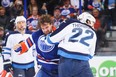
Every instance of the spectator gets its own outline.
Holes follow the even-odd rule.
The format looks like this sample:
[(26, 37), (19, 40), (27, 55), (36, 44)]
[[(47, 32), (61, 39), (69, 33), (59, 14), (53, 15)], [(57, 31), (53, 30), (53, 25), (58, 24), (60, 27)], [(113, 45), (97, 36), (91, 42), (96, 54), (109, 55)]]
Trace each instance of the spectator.
[(0, 54), (2, 51), (2, 49), (5, 43), (5, 39), (4, 41), (5, 37), (4, 39), (5, 35), (5, 32), (3, 27), (0, 27)]
[(116, 13), (115, 15), (116, 7), (116, 1), (114, 0), (103, 0), (104, 9), (103, 12), (104, 15), (108, 15), (107, 16), (109, 20), (108, 19), (109, 25), (110, 26), (115, 26), (116, 24)]
[(3, 27), (0, 27), (0, 47), (1, 49), (3, 45), (4, 47), (5, 39), (5, 32)]
[(111, 15), (112, 25), (115, 26), (116, 26), (116, 13), (115, 15), (116, 9), (116, 0), (108, 0), (108, 4), (109, 14)]
[(32, 13), (32, 15), (27, 18), (27, 26), (28, 30), (32, 31), (33, 32), (34, 32), (39, 29), (38, 26), (38, 21), (40, 17), (38, 14), (38, 7), (37, 6), (33, 6), (31, 11)]
[[(34, 6), (38, 7), (37, 0), (30, 0), (29, 3), (28, 7), (29, 15), (29, 16), (32, 15), (32, 9)], [(37, 10), (39, 11), (38, 8)]]
[(40, 8), (40, 12), (41, 16), (43, 14), (48, 14), (48, 10), (46, 4), (47, 3), (43, 3), (41, 10)]
[(63, 1), (63, 5), (60, 9), (61, 11), (61, 15), (63, 19), (71, 18), (75, 18), (76, 17), (76, 13), (77, 13), (75, 8), (74, 10), (74, 7), (70, 4), (70, 0), (65, 0)]
[[(79, 1), (81, 0), (71, 0), (70, 1), (72, 6), (76, 9), (77, 9), (77, 12), (80, 7)], [(84, 1), (82, 0), (81, 1), (81, 7), (83, 7)]]
[[(97, 38), (98, 42), (97, 40), (98, 45), (97, 43), (98, 47), (101, 46), (99, 47), (107, 46), (106, 41), (105, 35), (108, 27), (106, 26), (108, 25), (107, 22), (107, 18), (105, 16), (101, 15), (101, 13), (98, 9), (94, 9), (93, 8), (92, 13), (96, 20), (96, 23), (94, 25), (95, 31), (96, 29)], [(102, 21), (102, 22), (101, 23), (101, 21)]]
[[(61, 4), (61, 1), (63, 0), (37, 0), (39, 9), (41, 9), (42, 9), (43, 5), (46, 7), (47, 11), (47, 13), (53, 16), (53, 12), (55, 7), (60, 4)], [(40, 11), (41, 11), (42, 10), (40, 10)], [(43, 12), (42, 13), (43, 15)], [(44, 13), (45, 15), (45, 12)]]
[(54, 26), (57, 28), (59, 28), (60, 23), (64, 20), (61, 18), (61, 14), (60, 9), (61, 8), (57, 7), (54, 9), (54, 17), (53, 15)]
[(92, 5), (95, 9), (96, 8), (101, 11), (102, 9), (102, 7), (101, 0), (93, 0)]
[(0, 27), (0, 40), (3, 40), (4, 32), (4, 28), (2, 27)]
[(22, 0), (15, 0), (15, 1), (13, 5), (10, 9), (10, 14), (11, 18), (15, 18), (20, 15), (22, 10), (23, 10), (23, 4)]
[(94, 25), (95, 30), (98, 30), (100, 28), (101, 24), (101, 22), (99, 18), (100, 18), (100, 11), (97, 9), (93, 9), (92, 13), (96, 20), (96, 23)]
[(92, 4), (93, 0), (84, 0), (84, 7), (85, 11), (90, 11), (90, 9), (93, 9)]
[(13, 0), (1, 0), (1, 4), (4, 8), (5, 6), (6, 11), (6, 15), (9, 16), (10, 14), (10, 8), (13, 4)]
[(1, 6), (0, 9), (0, 27), (3, 27), (5, 31), (8, 31), (10, 22), (10, 20), (8, 16), (6, 16), (5, 12), (6, 14), (6, 12), (5, 8)]

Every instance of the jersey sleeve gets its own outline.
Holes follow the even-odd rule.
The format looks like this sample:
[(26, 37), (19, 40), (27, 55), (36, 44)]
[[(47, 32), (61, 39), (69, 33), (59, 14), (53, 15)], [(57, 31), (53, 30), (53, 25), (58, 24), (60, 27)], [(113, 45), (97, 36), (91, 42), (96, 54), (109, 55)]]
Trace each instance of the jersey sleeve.
[(66, 35), (67, 35), (70, 30), (70, 28), (66, 26), (69, 25), (64, 21), (63, 21), (59, 28), (56, 30), (51, 34), (47, 35), (45, 42), (50, 45), (51, 44), (58, 44), (61, 40), (62, 42), (62, 40), (65, 36)]
[(93, 42), (91, 46), (92, 46), (90, 49), (90, 53), (91, 57), (89, 58), (93, 58), (93, 57), (95, 53), (96, 43), (97, 37), (95, 36), (93, 40)]
[(7, 39), (6, 44), (7, 45), (2, 48), (2, 53), (4, 60), (6, 60), (10, 58), (11, 54), (11, 50), (13, 46), (12, 43), (12, 39), (13, 39), (10, 35)]
[(28, 51), (28, 49), (32, 47), (34, 43), (32, 37), (28, 37), (25, 41), (23, 41), (20, 43), (21, 47), (21, 52), (19, 49), (20, 53), (20, 54), (24, 53)]

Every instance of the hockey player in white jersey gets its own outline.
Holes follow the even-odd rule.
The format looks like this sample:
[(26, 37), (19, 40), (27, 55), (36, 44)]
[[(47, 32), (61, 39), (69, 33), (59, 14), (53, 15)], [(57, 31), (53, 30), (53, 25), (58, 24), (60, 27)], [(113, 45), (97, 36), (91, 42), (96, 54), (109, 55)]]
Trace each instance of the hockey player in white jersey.
[(93, 77), (92, 71), (91, 71), (88, 60), (92, 58), (94, 55), (96, 44), (96, 39), (97, 41), (95, 30), (94, 32), (94, 27), (93, 27), (95, 22), (96, 22), (94, 17), (90, 14), (87, 12), (85, 12), (80, 15), (79, 14), (78, 20), (76, 20), (70, 19), (63, 22), (58, 29), (48, 36), (46, 38), (46, 43), (50, 45), (51, 44), (55, 44), (59, 43), (58, 48), (59, 48), (58, 51), (58, 55), (60, 55), (60, 59), (59, 68), (58, 67), (59, 71), (59, 77)]
[[(3, 49), (4, 51), (2, 53), (4, 60), (5, 65), (4, 66), (4, 71), (5, 69), (8, 73), (12, 67), (13, 69), (13, 77), (33, 77), (35, 75), (34, 62), (34, 57), (32, 52), (34, 52), (34, 47), (33, 47), (28, 50), (30, 52), (28, 52), (24, 54), (18, 54), (13, 50), (13, 46), (21, 42), (22, 41), (24, 41), (27, 37), (31, 36), (31, 32), (27, 32), (26, 29), (26, 18), (23, 16), (17, 16), (16, 21), (15, 19), (16, 30), (12, 32), (8, 32), (10, 33), (7, 35), (6, 45)], [(10, 57), (11, 59), (11, 64), (10, 61)]]

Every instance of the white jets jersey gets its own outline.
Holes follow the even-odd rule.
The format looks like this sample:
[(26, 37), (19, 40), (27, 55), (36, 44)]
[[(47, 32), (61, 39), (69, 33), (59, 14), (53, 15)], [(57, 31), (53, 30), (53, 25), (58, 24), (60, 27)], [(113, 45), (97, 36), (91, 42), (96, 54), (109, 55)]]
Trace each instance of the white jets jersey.
[(12, 34), (11, 32), (6, 41), (6, 46), (2, 49), (4, 50), (2, 54), (3, 54), (5, 60), (9, 59), (10, 56), (11, 58), (13, 67), (25, 69), (29, 68), (34, 66), (34, 58), (33, 53), (34, 51), (34, 47), (30, 48), (27, 53), (21, 54), (17, 54), (13, 49), (14, 45), (15, 45), (21, 42), (22, 41), (23, 41), (29, 37), (30, 36), (32, 35), (29, 33), (22, 34), (18, 32), (13, 32)]
[(55, 43), (59, 43), (58, 48), (59, 46), (58, 54), (64, 57), (77, 59), (84, 60), (88, 60), (93, 57), (95, 51), (96, 43), (96, 34), (94, 30), (89, 26), (85, 24), (79, 22), (79, 21), (71, 19), (64, 21), (56, 31), (51, 34), (51, 35), (47, 37), (46, 43), (51, 44)]

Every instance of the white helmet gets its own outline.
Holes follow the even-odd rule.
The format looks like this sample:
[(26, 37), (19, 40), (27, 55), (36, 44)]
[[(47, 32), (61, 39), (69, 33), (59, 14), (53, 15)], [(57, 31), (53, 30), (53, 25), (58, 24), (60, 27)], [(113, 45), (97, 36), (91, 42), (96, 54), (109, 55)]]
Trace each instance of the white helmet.
[[(84, 12), (77, 17), (77, 18), (80, 22), (85, 23), (91, 26), (93, 27), (91, 28), (94, 28), (94, 24), (96, 21), (96, 20), (91, 14), (87, 12)], [(88, 22), (89, 20), (89, 24)]]
[(17, 16), (15, 22), (16, 25), (17, 23), (17, 22), (21, 21), (25, 21), (26, 23), (26, 18), (23, 16)]

